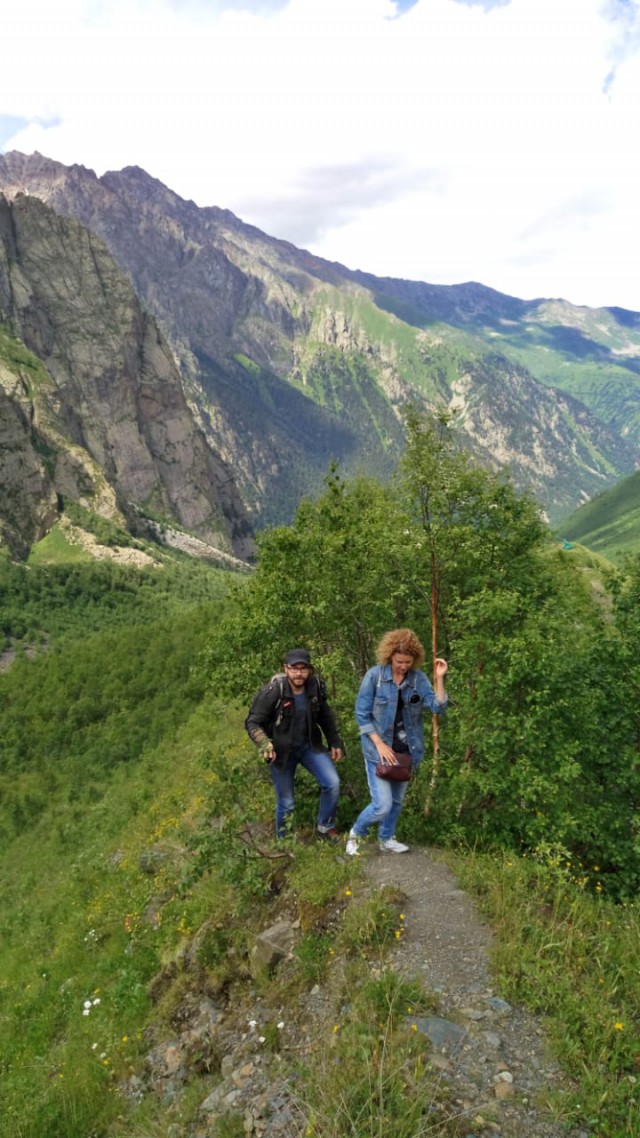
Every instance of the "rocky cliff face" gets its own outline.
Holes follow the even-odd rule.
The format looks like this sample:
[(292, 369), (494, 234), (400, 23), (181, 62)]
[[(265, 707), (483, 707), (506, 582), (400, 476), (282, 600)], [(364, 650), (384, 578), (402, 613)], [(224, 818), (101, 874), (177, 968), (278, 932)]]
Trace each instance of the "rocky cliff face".
[(35, 433), (32, 418), (32, 403), (22, 376), (0, 363), (0, 482), (2, 502), (0, 509), (0, 547), (8, 547), (17, 558), (25, 558), (32, 544), (48, 530), (56, 519), (58, 506), (56, 490), (42, 456), (36, 448), (39, 441)]
[[(355, 383), (349, 368), (343, 369), (327, 399), (306, 378), (323, 346), (315, 334), (309, 348), (309, 331), (314, 317), (317, 287), (316, 278), (290, 264), (296, 250), (240, 223), (231, 213), (215, 208), (203, 210), (181, 199), (137, 167), (99, 179), (83, 167), (68, 168), (38, 156), (0, 156), (0, 187), (10, 198), (26, 192), (49, 203), (58, 213), (75, 217), (104, 240), (116, 260), (127, 272), (144, 304), (157, 317), (179, 361), (186, 390), (212, 448), (231, 464), (249, 510), (264, 522), (289, 520), (302, 494), (316, 492), (331, 460), (338, 460), (346, 470), (361, 468), (387, 476), (393, 469), (402, 440), (402, 428), (395, 411), (377, 384), (375, 373), (361, 368)], [(367, 406), (370, 397), (375, 401), (374, 422)], [(378, 446), (371, 455), (373, 435)], [(324, 357), (319, 370), (327, 371)]]
[(252, 546), (250, 525), (229, 469), (212, 450), (188, 406), (175, 360), (154, 319), (143, 310), (133, 288), (100, 239), (72, 219), (60, 217), (35, 197), (19, 196), (12, 204), (0, 197), (0, 321), (5, 329), (0, 401), (2, 430), (8, 445), (3, 450), (3, 496), (12, 508), (2, 509), (5, 541), (19, 555), (46, 530), (65, 498), (81, 501), (102, 513), (120, 514), (133, 527), (140, 511), (186, 528), (211, 545), (246, 558)]
[[(80, 166), (67, 167), (37, 155), (10, 154), (0, 157), (0, 187), (10, 198), (25, 193), (45, 200), (58, 214), (72, 216), (101, 237), (167, 335), (180, 366), (185, 390), (211, 447), (231, 465), (247, 507), (262, 521), (288, 521), (302, 494), (316, 491), (330, 460), (337, 459), (345, 472), (359, 470), (384, 477), (394, 468), (403, 445), (402, 410), (408, 401), (433, 410), (457, 410), (461, 442), (490, 467), (508, 464), (517, 485), (533, 490), (552, 520), (634, 469), (640, 460), (640, 412), (634, 351), (640, 352), (640, 327), (600, 313), (576, 334), (574, 309), (562, 320), (538, 302), (528, 304), (474, 284), (450, 287), (380, 279), (325, 262), (244, 224), (227, 211), (186, 202), (136, 166), (100, 177)], [(619, 406), (603, 405), (603, 391), (620, 391)], [(597, 367), (615, 368), (617, 386), (611, 382)], [(588, 406), (576, 395), (590, 386), (593, 397)], [(628, 428), (637, 403), (638, 430)], [(630, 364), (621, 381), (620, 359)], [(540, 366), (539, 379), (528, 367)]]

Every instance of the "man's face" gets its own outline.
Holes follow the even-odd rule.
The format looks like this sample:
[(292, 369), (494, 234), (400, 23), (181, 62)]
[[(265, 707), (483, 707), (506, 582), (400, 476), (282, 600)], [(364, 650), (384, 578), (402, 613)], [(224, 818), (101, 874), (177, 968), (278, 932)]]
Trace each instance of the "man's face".
[(292, 665), (285, 665), (285, 669), (287, 677), (292, 688), (295, 692), (299, 692), (303, 689), (310, 672), (309, 666), (301, 663), (297, 663)]

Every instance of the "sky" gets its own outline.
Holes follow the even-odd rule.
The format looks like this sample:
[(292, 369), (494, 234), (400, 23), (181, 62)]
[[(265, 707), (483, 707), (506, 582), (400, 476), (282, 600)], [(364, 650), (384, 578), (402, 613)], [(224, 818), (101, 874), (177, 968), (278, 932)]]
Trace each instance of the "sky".
[(0, 151), (17, 150), (91, 168), (97, 175), (136, 164), (187, 200), (232, 210), (242, 220), (330, 260), (375, 274), (445, 284), (475, 281), (519, 298), (561, 297), (579, 305), (640, 308), (640, 0), (55, 0), (19, 0), (3, 18), (3, 57), (0, 75)]

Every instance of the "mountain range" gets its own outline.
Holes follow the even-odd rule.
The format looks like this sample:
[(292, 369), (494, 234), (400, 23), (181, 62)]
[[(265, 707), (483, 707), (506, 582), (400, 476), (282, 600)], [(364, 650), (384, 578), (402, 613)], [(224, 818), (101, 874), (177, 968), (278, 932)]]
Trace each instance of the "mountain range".
[(518, 300), (475, 283), (446, 286), (384, 278), (328, 262), (244, 223), (226, 209), (196, 206), (135, 166), (99, 177), (84, 167), (13, 152), (0, 156), (0, 466), (4, 488), (0, 516), (2, 541), (22, 556), (72, 499), (117, 516), (135, 533), (147, 519), (178, 527), (242, 559), (251, 555), (252, 531), (261, 525), (288, 522), (302, 496), (315, 493), (332, 460), (347, 474), (362, 472), (386, 479), (396, 466), (403, 447), (403, 411), (408, 405), (453, 415), (457, 438), (483, 465), (509, 468), (515, 485), (534, 494), (552, 524), (640, 467), (640, 314), (619, 308), (589, 309), (561, 300)]

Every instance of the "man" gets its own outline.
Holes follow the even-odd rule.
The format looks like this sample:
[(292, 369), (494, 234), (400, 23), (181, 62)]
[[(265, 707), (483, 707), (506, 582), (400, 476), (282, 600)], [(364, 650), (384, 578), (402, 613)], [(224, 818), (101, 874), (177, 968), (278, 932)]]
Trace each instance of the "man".
[[(290, 832), (294, 805), (295, 774), (298, 766), (304, 767), (316, 780), (321, 789), (317, 825), (319, 835), (330, 840), (336, 840), (335, 820), (341, 782), (335, 767), (342, 757), (344, 749), (333, 710), (329, 707), (325, 683), (314, 674), (309, 652), (303, 648), (289, 650), (284, 661), (284, 675), (277, 675), (256, 694), (245, 723), (248, 733), (267, 763), (276, 794), (276, 835), (283, 838)], [(323, 745), (323, 733), (329, 749)]]

